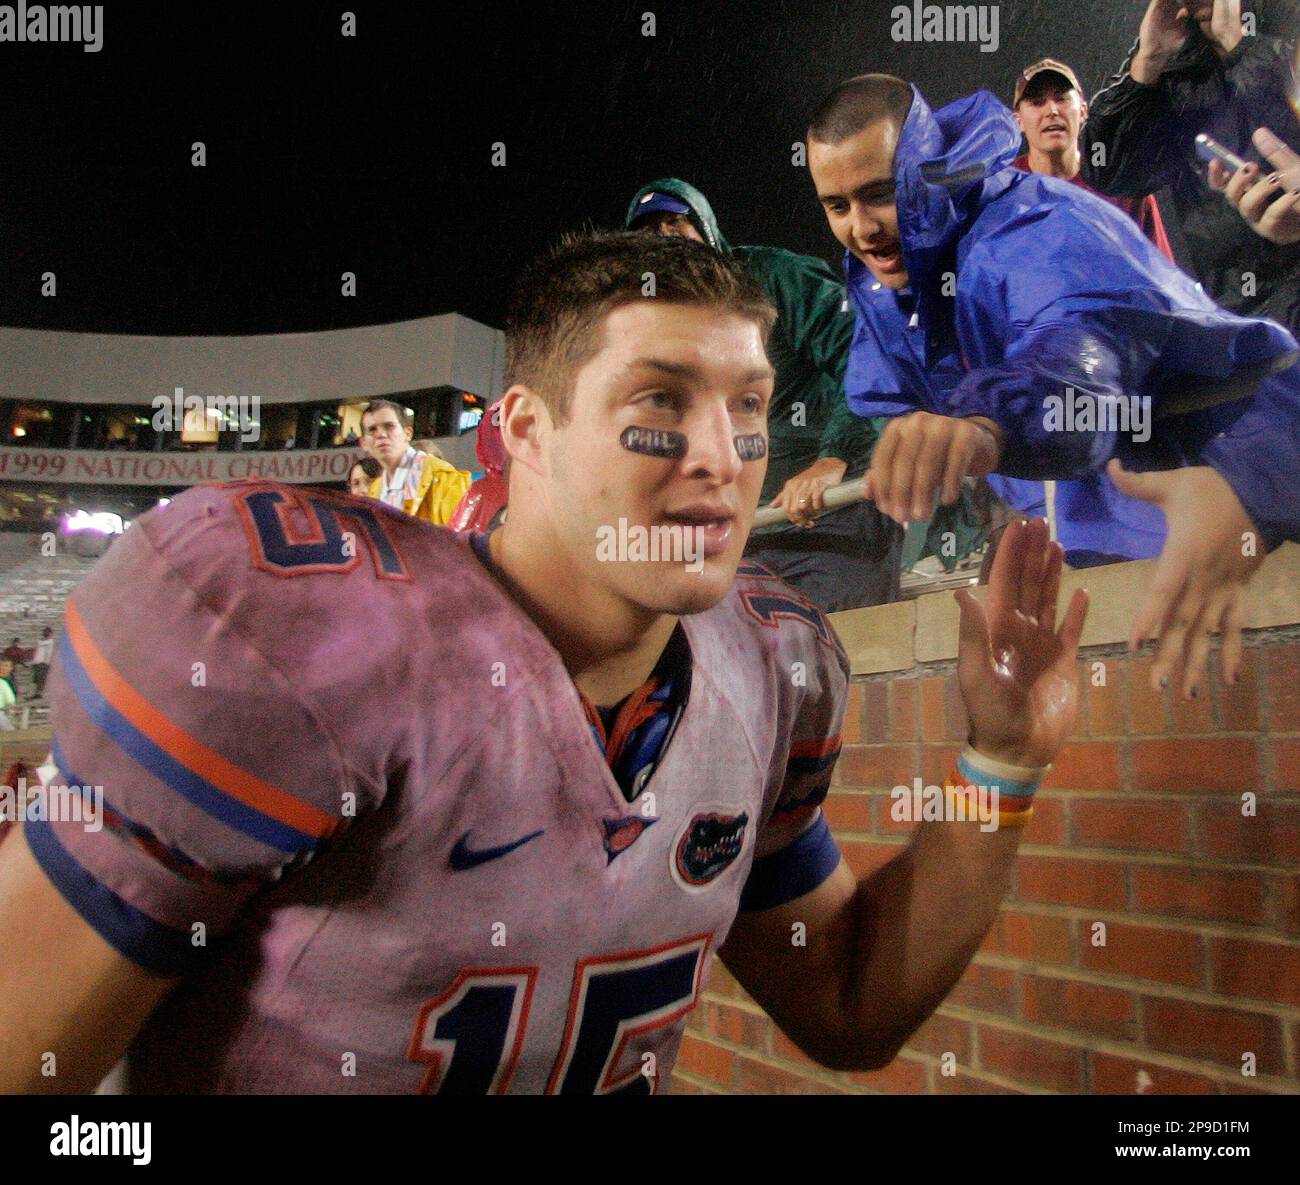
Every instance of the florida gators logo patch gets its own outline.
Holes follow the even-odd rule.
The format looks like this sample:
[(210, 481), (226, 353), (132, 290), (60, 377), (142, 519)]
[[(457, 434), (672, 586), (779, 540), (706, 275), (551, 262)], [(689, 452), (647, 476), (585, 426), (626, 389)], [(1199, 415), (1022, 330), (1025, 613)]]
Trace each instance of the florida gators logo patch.
[(737, 859), (743, 850), (749, 815), (743, 811), (736, 812), (721, 808), (695, 814), (678, 838), (672, 852), (672, 870), (674, 877), (683, 888), (694, 891), (703, 888), (716, 879)]

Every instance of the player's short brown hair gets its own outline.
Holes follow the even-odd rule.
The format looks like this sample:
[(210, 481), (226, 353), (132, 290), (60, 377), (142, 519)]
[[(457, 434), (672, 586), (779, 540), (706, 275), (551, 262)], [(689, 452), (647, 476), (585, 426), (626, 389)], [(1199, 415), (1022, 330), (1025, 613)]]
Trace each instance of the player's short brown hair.
[(826, 144), (835, 145), (857, 134), (880, 119), (891, 119), (901, 129), (910, 111), (913, 95), (910, 85), (902, 79), (886, 74), (863, 74), (840, 83), (820, 102), (811, 119), (807, 138)]
[(380, 398), (368, 402), (362, 410), (362, 420), (363, 424), (365, 415), (385, 409), (392, 410), (396, 415), (399, 425), (404, 429), (411, 428), (414, 417), (412, 412), (391, 400)]
[(734, 313), (757, 322), (765, 345), (777, 314), (758, 282), (727, 256), (693, 239), (628, 232), (569, 235), (527, 267), (515, 287), (506, 321), (506, 385), (521, 384), (538, 392), (557, 425), (568, 420), (574, 375), (600, 348), (600, 329), (607, 315), (623, 305), (650, 299), (672, 304), (698, 305)]

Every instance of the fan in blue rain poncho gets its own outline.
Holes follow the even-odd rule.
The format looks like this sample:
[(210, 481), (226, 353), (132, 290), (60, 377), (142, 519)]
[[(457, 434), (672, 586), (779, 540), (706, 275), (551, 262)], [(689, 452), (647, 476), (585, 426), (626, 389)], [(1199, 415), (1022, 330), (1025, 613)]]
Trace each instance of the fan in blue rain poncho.
[(1186, 650), (1185, 694), (1197, 692), (1210, 630), (1225, 627), (1225, 672), (1235, 674), (1244, 585), (1266, 551), (1300, 535), (1300, 376), (1294, 338), (1275, 322), (1229, 315), (1155, 249), (1123, 213), (1072, 185), (1012, 167), (1020, 136), (1010, 111), (992, 95), (982, 91), (933, 113), (917, 89), (888, 76), (870, 74), (843, 84), (822, 102), (809, 130), (809, 167), (832, 230), (845, 248), (845, 274), (857, 321), (844, 385), (849, 405), (860, 416), (893, 416), (876, 450), (865, 488), (883, 510), (899, 520), (924, 517), (937, 494), (954, 502), (964, 474), (986, 474), (1003, 496), (1027, 513), (1041, 512), (1044, 480), (1057, 480), (1058, 535), (1067, 552), (1136, 558), (1161, 553), (1153, 589), (1134, 623), (1133, 640), (1159, 632), (1164, 640), (1152, 677), (1158, 682)]

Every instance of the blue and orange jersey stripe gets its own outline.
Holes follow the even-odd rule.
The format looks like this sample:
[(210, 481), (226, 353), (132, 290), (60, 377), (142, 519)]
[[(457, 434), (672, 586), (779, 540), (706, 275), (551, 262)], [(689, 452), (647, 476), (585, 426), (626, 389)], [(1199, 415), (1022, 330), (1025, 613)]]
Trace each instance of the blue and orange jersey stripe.
[(169, 787), (219, 821), (278, 850), (297, 854), (310, 850), (336, 830), (341, 820), (226, 759), (159, 711), (118, 672), (96, 644), (73, 601), (69, 599), (61, 657), (64, 675), (86, 714), (124, 752)]
[[(178, 875), (193, 882), (226, 885), (238, 889), (252, 889), (259, 883), (256, 877), (238, 874), (224, 874), (205, 868), (180, 850), (164, 843), (149, 829), (127, 816), (100, 791), (103, 828), (124, 836), (128, 842), (136, 844), (152, 858)], [(85, 800), (91, 787), (70, 771), (58, 739), (53, 738), (51, 754), (62, 786), (77, 787)]]
[(832, 766), (839, 756), (842, 746), (842, 736), (838, 734), (832, 736), (806, 741), (795, 742), (791, 745), (787, 768), (788, 772), (802, 775), (818, 773)]
[(56, 825), (44, 820), (26, 822), (23, 832), (33, 856), (68, 903), (109, 943), (123, 955), (147, 969), (166, 976), (181, 976), (195, 969), (207, 955), (207, 947), (194, 945), (191, 930), (165, 925), (102, 883), (73, 857), (58, 838)]

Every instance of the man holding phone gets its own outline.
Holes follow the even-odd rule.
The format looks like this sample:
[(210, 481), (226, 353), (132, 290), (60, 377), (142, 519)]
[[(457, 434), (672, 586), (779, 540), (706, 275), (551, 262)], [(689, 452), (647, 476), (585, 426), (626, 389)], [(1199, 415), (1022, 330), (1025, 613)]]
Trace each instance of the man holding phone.
[[(1255, 233), (1216, 192), (1194, 145), (1202, 132), (1267, 173), (1274, 171), (1252, 141), (1252, 132), (1263, 124), (1287, 142), (1300, 144), (1300, 125), (1288, 98), (1295, 92), (1294, 42), (1263, 33), (1270, 11), (1258, 0), (1150, 0), (1130, 55), (1108, 85), (1093, 98), (1082, 134), (1084, 179), (1106, 195), (1139, 197), (1168, 186), (1187, 246), (1189, 268), (1216, 302), (1239, 314), (1271, 317), (1294, 331), (1300, 327), (1300, 242), (1283, 247)], [(1243, 6), (1253, 20), (1243, 27)]]

